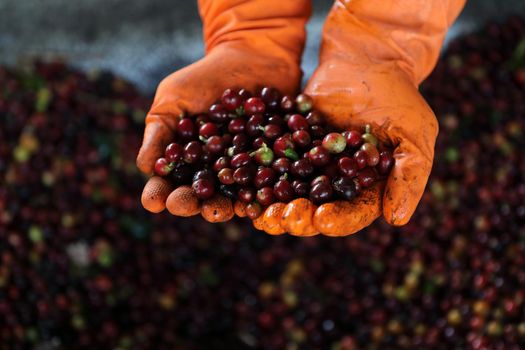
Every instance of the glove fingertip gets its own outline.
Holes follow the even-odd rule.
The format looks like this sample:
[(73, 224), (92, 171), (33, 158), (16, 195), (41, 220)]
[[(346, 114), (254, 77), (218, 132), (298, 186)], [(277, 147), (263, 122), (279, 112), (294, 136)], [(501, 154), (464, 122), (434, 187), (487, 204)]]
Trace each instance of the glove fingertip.
[(286, 205), (285, 203), (277, 202), (279, 203), (274, 203), (269, 206), (265, 211), (263, 215), (262, 227), (264, 231), (271, 235), (279, 235), (285, 232), (284, 228), (280, 224), (282, 216), (282, 213)]
[(137, 167), (145, 174), (152, 174), (156, 160), (163, 156), (166, 146), (170, 143), (173, 138), (173, 134), (171, 130), (165, 122), (161, 121), (161, 118), (157, 116), (152, 116), (148, 115), (147, 120), (152, 120), (147, 123), (144, 133), (143, 142), (137, 156), (136, 163)]
[(287, 204), (282, 211), (281, 221), (281, 225), (286, 232), (296, 236), (312, 236), (318, 234), (319, 232), (313, 224), (313, 219), (314, 213), (317, 208), (310, 200), (303, 198), (298, 198)]
[(386, 188), (383, 197), (383, 214), (386, 221), (393, 226), (401, 226), (407, 224), (413, 215), (424, 192), (431, 169), (432, 164), (423, 157), (414, 152), (410, 153), (404, 151), (404, 156), (396, 159), (395, 165), (387, 181)]
[(150, 178), (144, 187), (141, 197), (141, 202), (144, 208), (149, 211), (153, 213), (158, 213), (164, 210), (166, 206), (166, 200), (172, 191), (173, 187), (168, 181), (158, 176), (153, 176), (155, 177)]
[(228, 221), (232, 219), (234, 215), (233, 205), (230, 199), (220, 195), (216, 195), (210, 199), (204, 201), (201, 208), (201, 214), (204, 219), (211, 223), (222, 222)]
[(168, 210), (171, 214), (176, 216), (187, 217), (196, 215), (200, 213), (200, 203), (193, 190), (190, 186), (180, 186), (172, 192), (168, 197), (166, 201), (166, 206)]

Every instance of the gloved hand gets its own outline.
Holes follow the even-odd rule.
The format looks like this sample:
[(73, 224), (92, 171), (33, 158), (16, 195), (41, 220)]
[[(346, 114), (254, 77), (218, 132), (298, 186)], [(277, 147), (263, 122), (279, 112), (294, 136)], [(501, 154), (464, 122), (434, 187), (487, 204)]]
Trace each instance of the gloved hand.
[(288, 204), (276, 203), (269, 207), (263, 215), (254, 221), (255, 226), (272, 234), (287, 232), (297, 235), (312, 235), (319, 232), (331, 236), (349, 235), (371, 224), (382, 213), (387, 222), (393, 225), (402, 225), (407, 223), (414, 212), (423, 192), (432, 167), (435, 140), (438, 132), (438, 125), (434, 114), (418, 91), (418, 86), (434, 68), (446, 32), (464, 5), (465, 0), (337, 0), (334, 5), (325, 23), (319, 66), (304, 91), (314, 99), (314, 108), (323, 113), (329, 123), (341, 129), (362, 128), (367, 124), (371, 125), (373, 133), (384, 143), (388, 143), (395, 147), (395, 165), (386, 183), (380, 183), (366, 191), (353, 201), (337, 201), (316, 207), (308, 199), (297, 199)]
[[(305, 39), (305, 24), (310, 14), (310, 2), (306, 0), (283, 1), (279, 0), (199, 0), (199, 11), (204, 25), (204, 39), (206, 46), (206, 56), (197, 62), (174, 73), (164, 79), (158, 87), (154, 101), (146, 119), (146, 127), (142, 146), (137, 157), (137, 165), (145, 174), (152, 174), (155, 160), (162, 156), (167, 145), (171, 142), (176, 124), (180, 115), (185, 113), (190, 115), (206, 111), (209, 107), (225, 89), (232, 87), (242, 87), (252, 91), (263, 85), (272, 86), (287, 94), (297, 94), (301, 78), (300, 61)], [(152, 177), (145, 186), (142, 197), (142, 202), (145, 208), (153, 212), (161, 212), (165, 207), (168, 196), (173, 189), (166, 181), (158, 177)], [(231, 201), (222, 197), (215, 197), (209, 207), (214, 208), (204, 217), (211, 221), (227, 221), (234, 214)], [(193, 215), (199, 213), (200, 207), (184, 208), (169, 204), (179, 202), (167, 200), (168, 210), (175, 214)], [(180, 190), (178, 195), (185, 196), (189, 203), (195, 203), (194, 198), (189, 198), (187, 191)]]

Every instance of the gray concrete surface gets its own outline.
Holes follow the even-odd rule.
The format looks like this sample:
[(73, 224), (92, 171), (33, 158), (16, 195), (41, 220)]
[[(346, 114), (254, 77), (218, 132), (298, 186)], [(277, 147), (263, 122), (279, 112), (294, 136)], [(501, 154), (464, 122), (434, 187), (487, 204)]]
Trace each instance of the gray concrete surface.
[[(61, 58), (83, 69), (109, 69), (133, 82), (146, 92), (152, 92), (160, 79), (167, 74), (201, 57), (203, 53), (200, 22), (198, 17), (195, 0), (0, 0), (0, 64), (11, 64), (36, 57)], [(492, 20), (500, 20), (512, 14), (525, 14), (525, 0), (470, 0), (460, 18), (449, 34), (449, 38), (474, 29), (480, 24)], [(317, 51), (323, 20), (333, 1), (327, 0), (314, 0), (314, 14), (308, 25), (308, 40), (304, 56), (303, 67), (306, 77), (310, 75), (317, 63)]]

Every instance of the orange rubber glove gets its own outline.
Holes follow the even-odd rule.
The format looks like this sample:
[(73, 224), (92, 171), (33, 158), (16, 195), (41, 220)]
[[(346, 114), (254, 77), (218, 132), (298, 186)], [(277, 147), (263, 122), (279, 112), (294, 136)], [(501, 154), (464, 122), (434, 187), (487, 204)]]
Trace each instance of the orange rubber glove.
[[(174, 73), (164, 79), (158, 87), (154, 101), (146, 119), (146, 127), (142, 146), (137, 157), (137, 165), (145, 174), (152, 174), (155, 160), (164, 154), (165, 147), (173, 140), (173, 132), (180, 115), (185, 113), (191, 115), (207, 111), (210, 105), (215, 102), (225, 89), (232, 87), (246, 88), (252, 91), (263, 85), (272, 86), (287, 94), (296, 94), (299, 88), (301, 76), (300, 61), (305, 39), (305, 25), (311, 10), (310, 0), (283, 1), (279, 0), (199, 0), (199, 10), (204, 26), (204, 39), (206, 47), (206, 56), (197, 62)], [(185, 187), (171, 195), (167, 204), (169, 212), (178, 215), (194, 215), (202, 211), (203, 216), (211, 222), (229, 220), (233, 214), (233, 206), (230, 200), (218, 196), (204, 203), (202, 207), (195, 205), (196, 201)], [(152, 177), (145, 186), (142, 197), (142, 202), (145, 208), (153, 212), (161, 212), (166, 206), (166, 201), (173, 188), (165, 181), (158, 177)], [(181, 197), (189, 204), (184, 207), (180, 207)]]
[(353, 201), (337, 201), (316, 207), (307, 199), (298, 199), (286, 205), (279, 203), (270, 206), (263, 215), (254, 221), (255, 226), (272, 234), (278, 234), (286, 231), (296, 235), (312, 235), (319, 232), (331, 236), (349, 235), (371, 224), (382, 212), (387, 222), (393, 225), (402, 225), (407, 223), (414, 212), (424, 190), (433, 162), (435, 140), (438, 132), (438, 125), (434, 114), (418, 91), (418, 86), (434, 68), (447, 30), (464, 6), (465, 0), (337, 0), (325, 22), (319, 66), (304, 91), (314, 98), (314, 107), (325, 115), (329, 123), (343, 130), (354, 128), (363, 129), (364, 125), (371, 124), (372, 132), (382, 141), (395, 147), (395, 165), (386, 183), (375, 185)]

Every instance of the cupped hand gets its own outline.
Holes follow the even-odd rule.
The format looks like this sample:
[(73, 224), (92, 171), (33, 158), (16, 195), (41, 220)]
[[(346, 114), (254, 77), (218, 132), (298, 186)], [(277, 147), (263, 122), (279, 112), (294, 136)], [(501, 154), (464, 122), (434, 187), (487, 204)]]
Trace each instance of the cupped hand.
[(387, 222), (393, 225), (402, 225), (407, 223), (414, 212), (422, 195), (431, 170), (438, 127), (434, 114), (418, 91), (418, 86), (434, 67), (446, 32), (464, 5), (465, 0), (436, 0), (399, 2), (394, 0), (336, 0), (324, 26), (319, 66), (306, 86), (305, 92), (314, 99), (314, 108), (324, 114), (328, 123), (341, 130), (362, 129), (367, 124), (381, 142), (394, 147), (395, 164), (386, 182), (379, 183), (363, 192), (352, 201), (337, 201), (317, 206), (303, 198), (287, 203), (274, 203), (254, 222), (254, 226), (272, 234), (289, 233), (302, 236), (320, 233), (332, 236), (339, 236), (352, 234), (367, 226), (382, 214)]
[[(170, 75), (162, 81), (157, 90), (153, 104), (146, 118), (146, 127), (142, 146), (137, 157), (137, 165), (144, 174), (152, 174), (155, 161), (164, 154), (166, 146), (173, 141), (175, 129), (181, 115), (193, 115), (207, 110), (228, 87), (242, 87), (253, 91), (262, 85), (275, 86), (282, 92), (292, 94), (296, 92), (300, 83), (301, 72), (297, 62), (283, 60), (281, 57), (274, 57), (255, 52), (240, 45), (228, 44), (216, 48), (201, 60)], [(158, 177), (152, 177), (145, 186), (142, 197), (143, 206), (149, 211), (160, 212), (166, 207), (172, 214), (186, 216), (199, 214), (201, 208), (189, 210), (185, 207), (180, 207), (180, 201), (172, 200), (167, 201), (169, 195), (174, 189), (168, 182)], [(224, 211), (205, 217), (210, 220), (224, 221), (230, 219), (233, 212), (231, 200), (222, 197), (215, 197), (212, 203), (219, 203)], [(187, 203), (194, 203), (195, 199), (186, 193)]]

